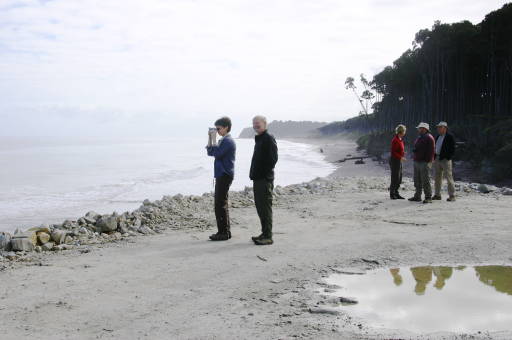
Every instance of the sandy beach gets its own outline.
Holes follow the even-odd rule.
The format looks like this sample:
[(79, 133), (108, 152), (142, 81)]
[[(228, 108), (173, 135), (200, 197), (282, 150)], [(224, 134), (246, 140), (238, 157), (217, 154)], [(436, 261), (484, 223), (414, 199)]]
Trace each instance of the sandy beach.
[[(457, 203), (442, 201), (427, 205), (388, 199), (389, 174), (386, 168), (368, 159), (365, 164), (341, 163), (332, 175), (306, 183), (276, 189), (274, 233), (275, 245), (263, 247), (254, 246), (249, 237), (259, 234), (259, 223), (249, 190), (232, 194), (231, 209), (233, 239), (227, 242), (208, 242), (208, 237), (213, 231), (214, 217), (211, 196), (186, 199), (190, 211), (171, 223), (162, 218), (154, 234), (122, 237), (115, 241), (76, 247), (58, 252), (34, 253), (12, 260), (0, 258), (0, 339), (339, 339), (511, 339), (512, 332), (459, 334), (455, 333), (436, 333), (418, 334), (403, 330), (373, 329), (351, 315), (349, 309), (342, 308), (335, 313), (326, 313), (333, 307), (321, 292), (325, 277), (346, 268), (361, 270), (398, 266), (441, 265), (512, 264), (511, 197), (495, 191), (485, 194), (464, 183), (458, 183)], [(321, 149), (330, 162), (357, 154), (354, 141), (338, 139), (307, 140)], [(405, 178), (403, 194), (410, 198), (413, 187), (411, 179)]]

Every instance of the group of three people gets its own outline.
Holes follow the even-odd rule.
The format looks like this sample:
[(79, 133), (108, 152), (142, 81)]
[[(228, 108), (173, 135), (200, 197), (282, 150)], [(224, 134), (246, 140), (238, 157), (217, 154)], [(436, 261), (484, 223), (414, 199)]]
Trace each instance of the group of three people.
[[(452, 170), (452, 160), (455, 150), (455, 139), (448, 131), (448, 124), (442, 120), (437, 126), (438, 137), (434, 138), (430, 132), (430, 127), (428, 123), (420, 123), (417, 127), (419, 134), (414, 143), (413, 155), (414, 165), (414, 175), (415, 195), (408, 200), (411, 201), (422, 202), (422, 191), (425, 197), (422, 203), (432, 203), (432, 200), (441, 200), (441, 192), (443, 176), (447, 181), (449, 198), (446, 200), (451, 202), (455, 201), (455, 188)], [(395, 135), (391, 143), (391, 151), (390, 162), (391, 174), (390, 199), (403, 199), (398, 190), (402, 181), (402, 164), (406, 159), (404, 137), (406, 133), (406, 127), (400, 123), (395, 130)], [(434, 166), (435, 178), (435, 194), (433, 197), (430, 178), (430, 172)]]
[[(268, 245), (273, 244), (272, 233), (272, 205), (274, 181), (274, 169), (278, 159), (278, 150), (276, 140), (267, 130), (267, 122), (265, 117), (256, 115), (253, 119), (253, 128), (256, 134), (254, 150), (251, 162), (249, 177), (253, 182), (254, 199), (262, 230), (261, 235), (252, 237), (253, 242), (258, 245)], [(215, 158), (214, 166), (215, 188), (215, 212), (218, 232), (210, 236), (211, 241), (222, 241), (229, 240), (231, 236), (228, 202), (229, 190), (234, 177), (234, 168), (236, 149), (235, 141), (230, 135), (232, 124), (230, 118), (222, 117), (215, 122), (216, 132), (222, 137), (217, 144), (210, 139), (207, 148), (207, 154)]]

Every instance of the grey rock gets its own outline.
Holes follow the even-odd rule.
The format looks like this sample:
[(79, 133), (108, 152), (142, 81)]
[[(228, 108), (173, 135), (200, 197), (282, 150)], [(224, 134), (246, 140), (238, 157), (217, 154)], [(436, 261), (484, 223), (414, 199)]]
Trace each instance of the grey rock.
[(93, 211), (89, 211), (84, 217), (84, 218), (86, 222), (91, 224), (95, 224), (97, 220), (101, 217), (101, 215)]
[(99, 232), (103, 232), (103, 233), (115, 231), (116, 230), (118, 225), (117, 218), (118, 217), (112, 216), (102, 216), (101, 218), (97, 220), (96, 226)]
[(44, 244), (41, 247), (42, 250), (44, 251), (48, 251), (52, 250), (52, 249), (54, 246), (55, 245), (54, 242), (48, 242)]
[(482, 184), (478, 185), (478, 186), (477, 190), (482, 193), (490, 193), (491, 191), (489, 187), (485, 184)]
[(510, 188), (504, 188), (502, 192), (503, 195), (512, 196), (512, 189)]
[(139, 232), (145, 235), (153, 234), (155, 233), (152, 229), (147, 226), (144, 225), (138, 228), (138, 232)]
[(5, 232), (0, 232), (0, 251), (5, 250), (5, 251), (9, 251), (11, 250), (11, 246), (10, 242), (11, 240), (11, 236), (9, 233)]
[(11, 244), (12, 250), (17, 251), (30, 251), (34, 250), (34, 245), (30, 238), (26, 237), (19, 237), (11, 239)]
[(51, 234), (51, 238), (55, 243), (56, 244), (60, 244), (65, 242), (65, 239), (67, 234), (65, 231), (58, 229), (54, 229)]

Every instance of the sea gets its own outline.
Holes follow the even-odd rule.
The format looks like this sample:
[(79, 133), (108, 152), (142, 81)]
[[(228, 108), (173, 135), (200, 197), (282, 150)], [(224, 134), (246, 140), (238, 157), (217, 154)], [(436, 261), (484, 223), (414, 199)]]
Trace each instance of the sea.
[[(24, 229), (46, 223), (60, 223), (67, 219), (75, 219), (92, 210), (102, 214), (129, 211), (138, 208), (144, 199), (156, 200), (165, 195), (184, 194), (198, 195), (213, 191), (213, 158), (207, 156), (205, 148), (206, 141), (201, 138), (95, 138), (29, 137), (0, 137), (0, 231), (12, 231), (17, 228)], [(277, 164), (275, 185), (283, 186), (307, 181), (330, 174), (335, 167), (326, 161), (316, 146), (278, 139), (279, 159)], [(254, 143), (254, 139), (235, 139), (237, 146), (235, 176), (231, 190), (239, 190), (252, 184), (248, 176)]]

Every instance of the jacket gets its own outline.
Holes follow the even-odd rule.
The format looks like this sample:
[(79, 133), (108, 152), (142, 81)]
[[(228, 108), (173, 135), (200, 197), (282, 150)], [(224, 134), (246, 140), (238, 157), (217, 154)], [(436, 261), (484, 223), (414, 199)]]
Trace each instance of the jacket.
[(234, 166), (236, 149), (236, 145), (233, 139), (230, 135), (225, 135), (219, 142), (218, 146), (211, 146), (207, 147), (207, 154), (210, 156), (215, 157), (214, 168), (214, 177), (217, 178), (227, 175), (234, 178)]
[(425, 162), (430, 163), (434, 160), (435, 152), (435, 141), (432, 135), (428, 132), (422, 135), (421, 135), (415, 140), (413, 152), (414, 154), (414, 161), (419, 162)]
[(395, 135), (391, 143), (391, 157), (395, 159), (401, 160), (405, 155), (405, 150), (404, 141), (397, 135)]
[(274, 168), (278, 160), (278, 150), (276, 141), (274, 137), (266, 131), (261, 134), (255, 136), (255, 142), (254, 151), (251, 163), (250, 172), (249, 176), (251, 180), (256, 180), (265, 179), (270, 181), (274, 180)]
[[(452, 134), (446, 133), (443, 140), (440, 153), (441, 154), (434, 156), (440, 160), (450, 160), (452, 159), (455, 152), (455, 139)], [(437, 136), (436, 139), (436, 143), (438, 142), (439, 136)]]

